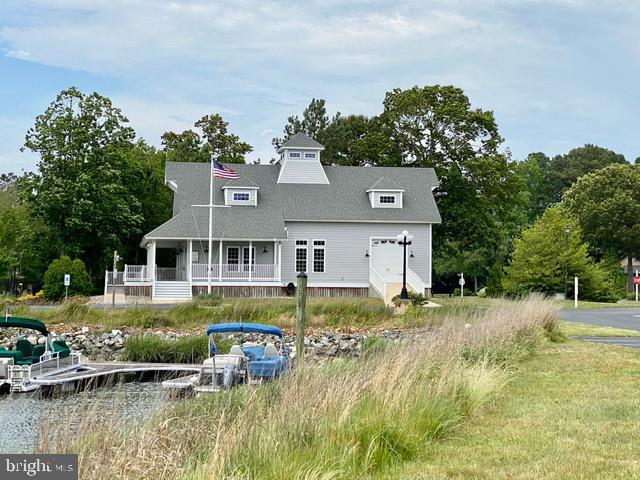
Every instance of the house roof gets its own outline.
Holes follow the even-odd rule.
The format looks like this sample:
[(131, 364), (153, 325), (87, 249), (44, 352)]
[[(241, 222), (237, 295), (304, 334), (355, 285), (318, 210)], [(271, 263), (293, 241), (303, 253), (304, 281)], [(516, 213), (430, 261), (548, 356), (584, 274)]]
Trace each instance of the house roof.
[[(235, 164), (229, 166), (239, 172), (240, 178), (236, 180), (216, 178), (214, 184), (214, 204), (221, 207), (214, 207), (213, 238), (244, 239), (275, 239), (286, 238), (285, 221), (364, 222), (425, 223), (440, 223), (441, 219), (431, 190), (439, 184), (434, 170), (428, 168), (324, 166), (330, 184), (277, 184), (280, 166)], [(145, 238), (208, 238), (208, 206), (209, 198), (210, 165), (206, 163), (167, 162), (165, 180), (175, 184), (173, 218), (146, 235)], [(384, 184), (403, 188), (403, 208), (372, 208), (366, 192), (381, 179), (385, 179)], [(224, 186), (258, 185), (256, 206), (238, 206), (224, 207)]]
[(367, 190), (404, 190), (399, 184), (393, 181), (386, 177), (381, 177), (372, 184)]
[(299, 132), (290, 137), (278, 150), (279, 151), (285, 148), (291, 148), (314, 149), (324, 149), (324, 146), (319, 143), (305, 134), (301, 132)]

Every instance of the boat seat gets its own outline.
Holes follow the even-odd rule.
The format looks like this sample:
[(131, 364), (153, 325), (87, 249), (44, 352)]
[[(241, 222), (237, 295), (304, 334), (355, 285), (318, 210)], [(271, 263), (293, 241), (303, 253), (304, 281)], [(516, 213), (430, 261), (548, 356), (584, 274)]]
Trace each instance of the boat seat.
[(264, 350), (263, 357), (264, 358), (276, 357), (280, 355), (278, 351), (273, 343), (267, 343)]
[(33, 348), (33, 350), (31, 358), (33, 363), (37, 363), (40, 362), (40, 357), (44, 354), (46, 349), (44, 345), (38, 345)]
[(28, 358), (30, 359), (32, 355), (33, 351), (33, 345), (28, 340), (24, 339), (18, 339), (16, 343), (16, 350), (21, 352), (23, 357), (26, 359)]
[(22, 352), (14, 350), (6, 350), (4, 351), (0, 351), (0, 358), (13, 358), (15, 362), (20, 361), (24, 358)]
[(229, 354), (234, 355), (244, 356), (244, 353), (239, 345), (232, 345), (230, 349)]
[(59, 339), (52, 342), (52, 347), (54, 352), (59, 352), (59, 358), (65, 358), (69, 356), (70, 354), (70, 350), (69, 348), (64, 340)]

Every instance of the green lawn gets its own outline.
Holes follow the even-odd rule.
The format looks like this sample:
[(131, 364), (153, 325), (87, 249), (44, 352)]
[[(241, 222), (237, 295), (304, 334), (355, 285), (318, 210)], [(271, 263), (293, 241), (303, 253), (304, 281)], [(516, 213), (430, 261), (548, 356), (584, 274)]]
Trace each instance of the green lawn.
[[(578, 301), (578, 309), (615, 308), (640, 308), (640, 302), (637, 302), (629, 300), (621, 300), (614, 303), (583, 301)], [(568, 300), (560, 302), (562, 308), (574, 308), (574, 300)]]
[(640, 337), (640, 331), (623, 329), (572, 322), (560, 322), (560, 330), (568, 337)]
[(380, 478), (429, 479), (597, 479), (640, 478), (638, 447), (640, 443), (640, 352), (632, 349), (570, 341), (566, 343), (551, 345), (520, 367), (494, 404), (458, 430), (455, 439), (435, 444), (421, 460), (382, 474)]

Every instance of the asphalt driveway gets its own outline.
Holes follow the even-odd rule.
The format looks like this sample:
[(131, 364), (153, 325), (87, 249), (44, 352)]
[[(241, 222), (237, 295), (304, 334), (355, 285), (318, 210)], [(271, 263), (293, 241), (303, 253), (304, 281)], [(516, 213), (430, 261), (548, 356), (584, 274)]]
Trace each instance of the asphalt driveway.
[[(599, 326), (604, 326), (632, 330), (640, 330), (640, 308), (607, 308), (603, 309), (566, 309), (561, 311), (562, 319), (568, 322), (577, 322)], [(578, 337), (577, 339), (589, 342), (629, 347), (634, 348), (640, 348), (640, 338), (608, 337)]]
[(602, 309), (565, 309), (561, 311), (562, 319), (569, 322), (577, 322), (600, 326), (605, 326), (633, 330), (640, 330), (640, 308), (604, 308)]

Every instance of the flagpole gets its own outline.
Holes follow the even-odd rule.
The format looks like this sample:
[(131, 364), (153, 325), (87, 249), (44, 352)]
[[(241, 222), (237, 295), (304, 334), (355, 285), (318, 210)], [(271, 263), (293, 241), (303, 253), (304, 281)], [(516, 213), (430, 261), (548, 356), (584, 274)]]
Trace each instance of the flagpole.
[(208, 274), (207, 276), (208, 280), (207, 289), (207, 293), (211, 295), (212, 284), (211, 286), (212, 252), (212, 239), (213, 217), (213, 205), (214, 173), (213, 152), (211, 156), (210, 177), (210, 187), (209, 210), (209, 218), (208, 241), (208, 266), (207, 270)]

